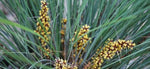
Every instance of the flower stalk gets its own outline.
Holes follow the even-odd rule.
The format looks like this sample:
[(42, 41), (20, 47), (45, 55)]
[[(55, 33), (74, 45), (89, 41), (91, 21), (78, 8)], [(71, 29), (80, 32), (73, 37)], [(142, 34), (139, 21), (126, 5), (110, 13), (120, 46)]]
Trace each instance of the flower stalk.
[(108, 60), (113, 58), (116, 54), (118, 52), (120, 52), (124, 49), (133, 49), (133, 48), (136, 44), (132, 42), (134, 41), (130, 40), (123, 40), (119, 39), (115, 41), (114, 41), (110, 39), (109, 38), (104, 47), (104, 48), (101, 49), (103, 50), (97, 49), (97, 53), (96, 51), (97, 56), (93, 58), (92, 57), (93, 62), (93, 66), (92, 67), (96, 69), (101, 67), (101, 66), (104, 61), (104, 60)]
[(47, 46), (47, 45), (46, 41), (47, 43), (50, 39), (50, 34), (51, 34), (50, 30), (50, 26), (49, 21), (50, 23), (50, 17), (48, 16), (48, 12), (49, 8), (47, 6), (47, 2), (44, 0), (42, 0), (41, 3), (41, 10), (39, 12), (40, 18), (39, 16), (38, 21), (36, 25), (37, 25), (37, 27), (35, 31), (36, 32), (45, 38), (43, 40), (40, 36), (39, 39), (41, 43), (43, 49), (44, 49), (43, 53), (44, 51), (44, 57), (45, 55), (48, 59), (50, 57), (48, 55), (50, 54), (50, 50)]

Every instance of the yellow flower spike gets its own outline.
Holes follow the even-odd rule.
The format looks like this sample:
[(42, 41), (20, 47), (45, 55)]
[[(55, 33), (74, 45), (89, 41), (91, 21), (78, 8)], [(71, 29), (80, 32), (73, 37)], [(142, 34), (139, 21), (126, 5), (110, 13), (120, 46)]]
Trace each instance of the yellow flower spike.
[(66, 62), (68, 61), (58, 58), (56, 59), (55, 60), (55, 65), (54, 63), (55, 69), (77, 69), (78, 67), (73, 64), (74, 63), (70, 64)]
[(96, 54), (99, 56), (95, 57), (96, 56), (92, 57), (94, 59), (92, 59), (94, 66), (93, 64), (93, 68), (101, 67), (101, 65), (97, 65), (98, 61), (97, 63), (97, 58), (104, 58), (102, 59), (107, 60), (111, 59), (115, 56), (117, 52), (121, 52), (122, 49), (128, 49), (126, 48), (130, 49), (134, 49), (133, 48), (136, 44), (131, 42), (134, 42), (131, 40), (126, 40), (128, 41), (119, 39), (115, 41), (112, 41), (112, 39), (107, 39), (109, 40), (104, 43), (106, 43), (102, 50), (100, 52), (100, 47), (98, 50), (97, 48)]
[(103, 62), (103, 59), (98, 57), (94, 57), (96, 58), (92, 59), (93, 64), (91, 68), (95, 68), (96, 69), (100, 68)]
[[(42, 46), (44, 48), (44, 50), (50, 50), (48, 48), (46, 48), (47, 43), (46, 42), (49, 41), (50, 36), (49, 36), (51, 34), (49, 30), (50, 29), (50, 24), (49, 24), (50, 19), (48, 15), (48, 8), (47, 8), (47, 3), (46, 3), (46, 0), (43, 0), (41, 1), (41, 10), (39, 12), (40, 17), (38, 19), (40, 19), (38, 20), (39, 22), (38, 21), (36, 25), (37, 25), (36, 32), (38, 33), (45, 38), (45, 40), (39, 37), (40, 42), (41, 42)], [(44, 54), (44, 56), (48, 56), (48, 54), (44, 54), (45, 52), (43, 54)], [(41, 21), (41, 24), (40, 24)], [(47, 40), (45, 41), (45, 40)], [(40, 21), (39, 20), (40, 20)]]
[[(81, 49), (81, 53), (85, 52), (85, 50), (84, 52), (85, 48), (87, 45), (88, 40), (90, 40), (90, 39), (87, 34), (84, 33), (87, 33), (90, 27), (90, 25), (89, 27), (86, 23), (86, 25), (82, 26), (78, 33), (77, 32), (76, 30), (75, 34), (75, 36), (76, 34), (78, 39), (79, 37), (81, 38), (77, 41), (78, 42), (74, 44), (74, 48), (77, 48), (77, 55), (78, 53)], [(72, 38), (72, 41), (74, 41), (74, 38)], [(79, 56), (79, 58), (83, 59), (82, 58), (82, 57)], [(79, 62), (78, 64), (80, 64)], [(75, 56), (76, 58), (76, 55)]]
[(60, 32), (61, 36), (61, 45), (63, 46), (64, 45), (65, 33), (66, 29), (66, 25), (67, 19), (65, 18), (64, 17), (61, 21), (62, 25), (61, 23), (61, 28)]

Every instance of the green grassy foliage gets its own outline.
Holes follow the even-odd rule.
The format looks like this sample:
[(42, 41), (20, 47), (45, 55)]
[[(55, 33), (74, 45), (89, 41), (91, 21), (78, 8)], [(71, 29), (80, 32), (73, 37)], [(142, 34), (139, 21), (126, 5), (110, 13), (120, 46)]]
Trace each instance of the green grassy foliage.
[[(86, 24), (90, 26), (90, 31), (87, 33), (90, 38), (91, 36), (91, 43), (88, 43), (85, 49), (87, 51), (83, 54), (83, 62), (77, 67), (80, 69), (87, 63), (89, 62), (96, 51), (99, 47), (103, 47), (105, 42), (108, 38), (112, 38), (114, 40), (120, 39), (131, 40), (137, 44), (132, 50), (125, 50), (118, 55), (117, 55), (112, 59), (108, 60), (103, 63), (102, 68), (106, 69), (107, 68), (116, 69), (116, 68), (120, 69), (122, 68), (127, 69), (125, 68), (134, 69), (141, 69), (149, 65), (150, 65), (150, 37), (149, 39), (150, 31), (150, 0), (47, 0), (49, 11), (51, 30), (52, 34), (51, 35), (51, 41), (47, 42), (49, 47), (54, 51), (53, 54), (55, 55), (49, 54), (52, 59), (47, 59), (43, 58), (41, 53), (38, 48), (42, 48), (38, 37), (42, 37), (44, 39), (42, 36), (34, 32), (36, 28), (37, 19), (39, 16), (40, 5), (40, 0), (0, 0), (4, 6), (8, 10), (10, 14), (16, 14), (12, 16), (14, 16), (16, 21), (14, 22), (7, 19), (7, 17), (1, 9), (0, 12), (0, 44), (4, 46), (0, 46), (0, 68), (7, 68), (9, 64), (13, 68), (21, 68), (23, 69), (28, 68), (32, 69), (37, 68), (52, 68), (56, 57), (59, 57), (67, 60), (68, 62), (71, 57), (72, 52), (74, 43), (76, 43), (79, 38), (76, 38), (76, 41), (70, 41), (74, 36), (74, 31), (79, 31), (82, 26)], [(62, 54), (63, 48), (61, 44), (61, 34), (59, 33), (61, 29), (61, 21), (63, 18), (67, 18), (65, 37), (65, 41), (64, 46), (66, 55), (64, 56), (67, 58), (63, 58)], [(133, 61), (130, 65), (129, 62), (137, 57), (137, 59)], [(121, 59), (120, 57), (124, 55), (127, 55)], [(126, 53), (131, 52), (130, 55)]]

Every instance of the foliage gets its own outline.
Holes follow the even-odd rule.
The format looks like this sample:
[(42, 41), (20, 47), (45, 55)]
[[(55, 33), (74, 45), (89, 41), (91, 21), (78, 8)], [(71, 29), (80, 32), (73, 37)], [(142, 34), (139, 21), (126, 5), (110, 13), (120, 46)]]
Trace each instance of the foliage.
[[(56, 60), (66, 64), (59, 63), (65, 67), (71, 66), (75, 68), (76, 66), (80, 69), (85, 68), (83, 69), (89, 68), (93, 65), (92, 58), (97, 55), (97, 50), (101, 50), (106, 47), (107, 43), (107, 39), (111, 38), (114, 41), (118, 41), (119, 39), (128, 41), (129, 39), (134, 41), (130, 44), (134, 43), (137, 44), (131, 49), (123, 49), (120, 53), (119, 51), (110, 59), (106, 60), (100, 65), (102, 69), (110, 68), (113, 69), (127, 69), (125, 68), (134, 69), (141, 69), (150, 66), (150, 52), (150, 37), (149, 39), (150, 31), (150, 0), (47, 0), (48, 14), (50, 18), (49, 24), (48, 29), (49, 27), (51, 34), (46, 34), (51, 37), (47, 40), (44, 36), (35, 32), (37, 26), (37, 22), (41, 25), (42, 21), (38, 19), (41, 15), (39, 15), (41, 8), (41, 0), (0, 0), (5, 7), (9, 12), (14, 17), (16, 21), (10, 21), (2, 10), (0, 10), (0, 67), (3, 68), (9, 68), (7, 67), (24, 69), (29, 68), (29, 69), (40, 68), (55, 68), (56, 64), (57, 64)], [(47, 43), (46, 46), (42, 47), (41, 40)], [(81, 40), (83, 40), (82, 47), (78, 49), (79, 45)], [(44, 56), (43, 52), (46, 52), (49, 58)], [(49, 48), (51, 51), (47, 53), (46, 49), (43, 48)], [(83, 31), (88, 27), (89, 31)], [(81, 34), (82, 30), (84, 33)]]

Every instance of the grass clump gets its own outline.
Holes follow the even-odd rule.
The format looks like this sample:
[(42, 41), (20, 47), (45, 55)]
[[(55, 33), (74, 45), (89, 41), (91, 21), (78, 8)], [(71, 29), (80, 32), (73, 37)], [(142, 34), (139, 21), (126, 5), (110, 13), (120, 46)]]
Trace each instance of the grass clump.
[(140, 69), (149, 68), (150, 64), (149, 60), (150, 56), (150, 41), (149, 37), (150, 31), (149, 32), (150, 26), (150, 2), (147, 0), (141, 1), (143, 0), (131, 0), (133, 1), (127, 0), (80, 0), (82, 1), (74, 0), (0, 0), (0, 1), (11, 16), (14, 17), (14, 21), (10, 21), (7, 15), (4, 10), (0, 10), (0, 63), (0, 67), (5, 68), (38, 69), (49, 69), (53, 68), (58, 69), (109, 69), (107, 68), (114, 69)]

